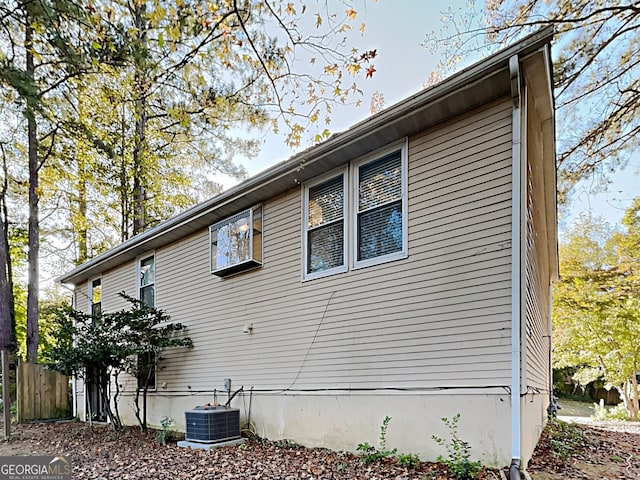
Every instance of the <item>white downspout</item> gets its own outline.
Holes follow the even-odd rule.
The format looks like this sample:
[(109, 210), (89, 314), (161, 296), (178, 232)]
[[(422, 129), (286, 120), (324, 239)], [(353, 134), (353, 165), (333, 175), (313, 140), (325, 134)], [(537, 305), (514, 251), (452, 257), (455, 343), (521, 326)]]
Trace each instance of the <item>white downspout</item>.
[(521, 387), (520, 375), (521, 371), (521, 237), (522, 184), (521, 146), (521, 99), (520, 68), (518, 55), (514, 55), (509, 60), (509, 68), (511, 83), (511, 94), (513, 103), (512, 118), (512, 204), (511, 261), (512, 267), (511, 276), (511, 411), (511, 455), (512, 459), (509, 471), (509, 480), (520, 479), (521, 455), (521, 437), (520, 433), (521, 417), (520, 391)]

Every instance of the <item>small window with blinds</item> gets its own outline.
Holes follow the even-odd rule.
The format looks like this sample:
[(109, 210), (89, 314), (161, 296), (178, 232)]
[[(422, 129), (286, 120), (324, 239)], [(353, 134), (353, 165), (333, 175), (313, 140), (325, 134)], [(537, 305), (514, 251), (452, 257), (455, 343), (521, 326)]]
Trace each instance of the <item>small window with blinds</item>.
[(304, 279), (311, 279), (346, 271), (346, 236), (345, 232), (346, 204), (345, 200), (346, 184), (346, 171), (319, 180), (305, 187), (304, 215), (305, 219), (305, 238)]
[(216, 223), (210, 227), (210, 252), (211, 272), (215, 275), (223, 277), (249, 269), (253, 269), (262, 265), (262, 206), (258, 205)]
[(406, 194), (406, 165), (405, 150), (401, 148), (376, 158), (357, 163), (354, 167), (355, 182), (354, 195), (355, 222), (354, 247), (354, 268), (362, 267), (407, 257)]

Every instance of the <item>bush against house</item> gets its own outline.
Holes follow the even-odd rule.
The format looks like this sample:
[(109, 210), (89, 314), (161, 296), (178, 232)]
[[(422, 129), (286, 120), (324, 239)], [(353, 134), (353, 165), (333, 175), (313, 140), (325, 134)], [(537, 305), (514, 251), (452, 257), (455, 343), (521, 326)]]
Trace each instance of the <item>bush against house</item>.
[(120, 295), (130, 303), (130, 308), (113, 312), (93, 315), (80, 312), (70, 307), (58, 311), (60, 333), (69, 340), (61, 343), (52, 348), (46, 361), (50, 367), (67, 374), (86, 379), (90, 372), (98, 372), (99, 393), (107, 416), (114, 428), (120, 428), (122, 424), (118, 410), (118, 399), (120, 392), (119, 378), (124, 372), (137, 378), (135, 405), (136, 416), (142, 429), (146, 431), (146, 398), (153, 372), (162, 360), (161, 354), (168, 348), (192, 347), (192, 340), (183, 334), (186, 328), (183, 324), (171, 321), (170, 317), (162, 310), (148, 306), (143, 302), (123, 294)]

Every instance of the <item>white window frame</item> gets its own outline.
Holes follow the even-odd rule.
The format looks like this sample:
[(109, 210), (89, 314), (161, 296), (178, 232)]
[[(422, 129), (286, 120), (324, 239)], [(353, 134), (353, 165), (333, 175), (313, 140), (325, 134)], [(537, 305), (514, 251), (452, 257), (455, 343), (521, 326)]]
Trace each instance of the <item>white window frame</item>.
[(157, 261), (155, 251), (151, 251), (139, 256), (136, 259), (136, 298), (142, 302), (141, 293), (142, 286), (141, 283), (141, 262), (149, 257), (153, 257), (154, 267), (154, 279), (153, 283), (154, 297), (154, 303), (151, 307), (155, 308), (158, 304), (157, 299)]
[[(303, 210), (302, 227), (303, 243), (302, 262), (303, 268), (302, 277), (303, 281), (311, 280), (337, 274), (347, 272), (349, 261), (348, 254), (349, 222), (348, 214), (349, 210), (348, 169), (348, 165), (332, 171), (314, 179), (303, 186)], [(308, 225), (309, 211), (309, 190), (318, 185), (338, 176), (342, 174), (343, 182), (343, 193), (344, 197), (343, 214), (343, 264), (335, 267), (317, 272), (308, 273), (308, 237), (309, 229)]]
[[(154, 279), (153, 283), (154, 295), (154, 304), (150, 307), (156, 308), (158, 304), (157, 293), (157, 257), (154, 249), (136, 257), (136, 298), (142, 302), (141, 294), (140, 296), (142, 286), (141, 283), (141, 262), (149, 257), (153, 257), (154, 271)], [(154, 388), (149, 388), (148, 391), (153, 392), (157, 391), (158, 379), (158, 370), (156, 366), (154, 366), (154, 370), (155, 384)], [(133, 377), (137, 388), (138, 380), (138, 376)], [(137, 362), (138, 357), (136, 357)]]
[[(352, 265), (353, 270), (407, 258), (408, 256), (408, 141), (406, 138), (401, 141), (377, 151), (372, 154), (352, 162), (351, 169), (351, 201), (352, 209), (351, 213)], [(359, 176), (359, 168), (368, 163), (374, 162), (398, 150), (400, 151), (401, 169), (401, 200), (402, 222), (402, 250), (384, 255), (359, 261), (357, 257), (358, 247), (358, 230), (357, 226), (358, 222)]]
[[(209, 226), (209, 263), (210, 273), (220, 277), (225, 277), (246, 271), (261, 267), (263, 264), (264, 248), (264, 208), (263, 204), (258, 204), (247, 209), (240, 211), (233, 215), (223, 218)], [(238, 215), (246, 213), (249, 212), (250, 238), (249, 246), (250, 248), (249, 258), (240, 262), (235, 263), (214, 269), (212, 267), (213, 262), (212, 239), (212, 228)], [(260, 253), (259, 260), (256, 259), (254, 244), (254, 223), (255, 211), (260, 208), (260, 219), (261, 223), (260, 238), (260, 245), (259, 243)]]
[(93, 315), (93, 284), (96, 280), (100, 280), (101, 292), (101, 309), (102, 311), (102, 306), (104, 295), (102, 280), (102, 275), (98, 275), (100, 276), (90, 278), (87, 282), (88, 284), (88, 308), (87, 312), (91, 315)]

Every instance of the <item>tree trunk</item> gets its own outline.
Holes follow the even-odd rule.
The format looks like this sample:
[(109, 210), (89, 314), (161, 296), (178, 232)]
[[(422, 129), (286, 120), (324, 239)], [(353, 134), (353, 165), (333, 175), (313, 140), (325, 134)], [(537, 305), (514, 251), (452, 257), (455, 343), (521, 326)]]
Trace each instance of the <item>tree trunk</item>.
[[(39, 308), (38, 304), (39, 292), (39, 197), (38, 189), (39, 179), (37, 125), (35, 115), (35, 105), (36, 99), (32, 97), (27, 97), (27, 107), (26, 111), (27, 123), (28, 151), (29, 179), (29, 193), (28, 197), (29, 207), (28, 234), (28, 282), (27, 305), (27, 327), (26, 346), (28, 362), (37, 363), (39, 336), (38, 320), (39, 316)], [(30, 16), (26, 12), (25, 17), (25, 35), (26, 67), (27, 75), (33, 80), (35, 76), (35, 71), (33, 51), (33, 33)]]
[(120, 224), (121, 243), (129, 239), (129, 222), (130, 218), (129, 195), (129, 191), (127, 171), (126, 152), (126, 117), (123, 105), (123, 109), (121, 121), (121, 130), (120, 181), (119, 189), (121, 214), (121, 226)]
[(118, 404), (120, 392), (119, 378), (119, 372), (115, 371), (113, 374), (113, 381), (115, 385), (115, 393), (113, 396), (113, 400), (114, 410), (113, 410), (116, 429), (119, 430), (122, 428), (122, 421), (119, 412)]
[(638, 394), (638, 384), (636, 375), (638, 372), (635, 368), (633, 374), (629, 381), (629, 405), (627, 406), (630, 416), (630, 420), (637, 421), (639, 416), (639, 410), (640, 408)]
[(636, 421), (638, 420), (639, 408), (637, 390), (637, 383), (634, 379), (630, 379), (620, 387), (616, 387), (620, 395), (620, 397), (627, 411), (630, 420)]
[(7, 276), (9, 256), (7, 249), (7, 234), (4, 221), (0, 221), (0, 305), (0, 350), (13, 351), (14, 347), (15, 330), (12, 326), (12, 320), (10, 304), (10, 294), (8, 277)]
[(144, 431), (144, 426), (141, 414), (140, 399), (140, 395), (141, 389), (139, 385), (136, 389), (136, 391), (134, 399), (134, 413), (139, 423), (141, 430)]
[(135, 133), (133, 156), (133, 236), (145, 230), (147, 222), (145, 180), (145, 158), (148, 153), (146, 136), (147, 116), (147, 105), (146, 52), (147, 47), (146, 42), (147, 38), (146, 27), (146, 4), (142, 2), (135, 2), (134, 9), (134, 20), (138, 35), (136, 41), (134, 54), (135, 66), (135, 73), (134, 82), (136, 90), (135, 111)]
[[(87, 172), (85, 146), (82, 140), (76, 140), (76, 147), (77, 171), (77, 209), (78, 213), (77, 222), (77, 244), (78, 252), (77, 265), (82, 264), (88, 260), (88, 244), (87, 211)], [(84, 105), (85, 89), (82, 82), (78, 82), (77, 87), (78, 109), (79, 115), (82, 119), (85, 114), (83, 106)]]
[(12, 278), (11, 260), (9, 249), (9, 233), (8, 214), (6, 206), (6, 195), (8, 187), (8, 172), (6, 160), (3, 149), (2, 153), (3, 169), (3, 183), (0, 195), (0, 303), (0, 350), (5, 350), (9, 352), (14, 352), (16, 345), (15, 320)]

